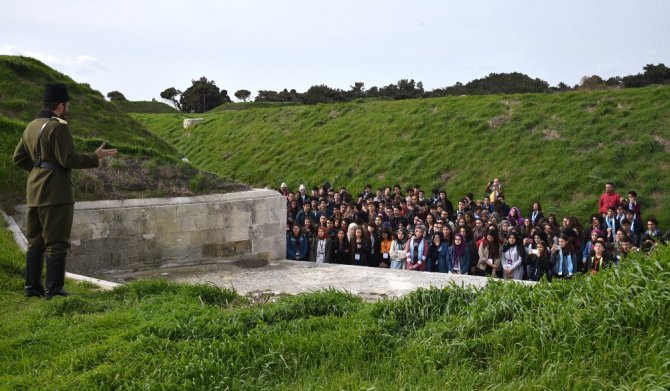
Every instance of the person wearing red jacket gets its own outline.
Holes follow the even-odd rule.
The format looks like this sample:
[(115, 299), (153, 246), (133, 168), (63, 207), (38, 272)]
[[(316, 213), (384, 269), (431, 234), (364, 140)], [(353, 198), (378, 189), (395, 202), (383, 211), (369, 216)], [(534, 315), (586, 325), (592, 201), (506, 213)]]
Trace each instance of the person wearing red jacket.
[(617, 207), (621, 201), (621, 196), (615, 192), (614, 185), (612, 182), (607, 182), (605, 188), (605, 193), (602, 194), (599, 199), (599, 211), (603, 216), (606, 215), (608, 207), (613, 207), (615, 211)]

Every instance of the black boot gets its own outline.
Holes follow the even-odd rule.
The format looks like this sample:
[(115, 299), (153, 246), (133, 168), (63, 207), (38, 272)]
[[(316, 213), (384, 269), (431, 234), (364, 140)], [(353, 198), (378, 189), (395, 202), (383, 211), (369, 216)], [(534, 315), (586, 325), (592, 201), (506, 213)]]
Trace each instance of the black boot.
[(24, 293), (26, 297), (40, 297), (44, 296), (45, 292), (42, 282), (42, 272), (44, 264), (44, 253), (29, 250), (26, 254), (26, 269)]
[(69, 296), (70, 294), (64, 290), (63, 290), (65, 274), (65, 264), (66, 254), (61, 254), (57, 255), (46, 255), (46, 293), (45, 297), (48, 301), (54, 296)]

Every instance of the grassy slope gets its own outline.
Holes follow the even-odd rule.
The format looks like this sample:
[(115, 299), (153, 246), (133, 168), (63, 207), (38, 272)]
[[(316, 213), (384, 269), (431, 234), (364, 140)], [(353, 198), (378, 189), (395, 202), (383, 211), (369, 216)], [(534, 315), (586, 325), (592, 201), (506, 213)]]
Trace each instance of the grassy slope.
[(246, 110), (250, 109), (269, 108), (277, 108), (282, 107), (297, 106), (297, 103), (288, 103), (266, 102), (232, 102), (223, 104), (209, 111), (211, 113), (220, 113), (225, 112)]
[(665, 247), (648, 259), (636, 258), (617, 269), (608, 270), (592, 278), (581, 276), (571, 281), (527, 287), (517, 284), (491, 284), (480, 292), (458, 288), (420, 290), (403, 299), (367, 304), (355, 297), (331, 291), (288, 297), (274, 303), (254, 305), (230, 292), (207, 285), (189, 286), (157, 281), (134, 282), (110, 292), (95, 292), (85, 285), (66, 284), (79, 295), (47, 301), (22, 298), (22, 255), (11, 241), (9, 231), (1, 229), (0, 238), (0, 286), (0, 389), (345, 389), (532, 389), (667, 389), (670, 385), (670, 319), (666, 313), (670, 303), (670, 250)]
[(177, 113), (178, 111), (173, 107), (167, 104), (162, 102), (152, 101), (124, 101), (120, 102), (113, 102), (120, 110), (126, 113)]
[(175, 145), (197, 166), (257, 186), (277, 187), (284, 180), (295, 190), (300, 183), (317, 186), (327, 179), (336, 186), (343, 185), (357, 192), (368, 182), (378, 186), (400, 183), (403, 187), (417, 183), (428, 189), (445, 185), (441, 178), (445, 173), (452, 178), (446, 184), (450, 198), (455, 199), (472, 190), (479, 199), (488, 179), (499, 175), (505, 184), (508, 200), (526, 211), (534, 200), (540, 200), (546, 210), (583, 216), (592, 212), (607, 180), (615, 181), (622, 193), (637, 189), (647, 213), (659, 214), (664, 223), (670, 221), (669, 176), (663, 175), (670, 167), (670, 87), (649, 87), (642, 89), (571, 93), (474, 96), (398, 101), (360, 101), (342, 104), (307, 106), (283, 106), (234, 112), (214, 112), (204, 115), (206, 123), (188, 131), (181, 129), (175, 115), (132, 114), (153, 132)]
[(187, 195), (191, 192), (231, 189), (240, 189), (239, 185), (223, 181), (210, 174), (201, 173), (180, 161), (181, 156), (173, 146), (149, 132), (139, 123), (110, 103), (98, 92), (93, 90), (86, 84), (79, 84), (32, 58), (0, 55), (0, 154), (4, 157), (0, 161), (0, 207), (8, 209), (24, 200), (24, 193), (26, 174), (13, 165), (11, 159), (14, 149), (26, 125), (40, 111), (44, 83), (57, 81), (67, 83), (71, 98), (69, 118), (75, 139), (75, 148), (80, 151), (92, 152), (104, 141), (119, 149), (120, 155), (98, 170), (76, 170), (73, 175), (78, 200), (176, 195)]
[(99, 92), (91, 89), (87, 84), (76, 83), (70, 78), (52, 69), (32, 58), (11, 56), (0, 56), (0, 116), (28, 123), (32, 120), (41, 108), (44, 83), (57, 81), (67, 83), (71, 98), (68, 120), (76, 125), (76, 134), (81, 138), (92, 138), (114, 142), (118, 145), (123, 146), (151, 148), (160, 153), (173, 154), (174, 148), (161, 139), (153, 135), (131, 118), (123, 113), (114, 105), (107, 102)]

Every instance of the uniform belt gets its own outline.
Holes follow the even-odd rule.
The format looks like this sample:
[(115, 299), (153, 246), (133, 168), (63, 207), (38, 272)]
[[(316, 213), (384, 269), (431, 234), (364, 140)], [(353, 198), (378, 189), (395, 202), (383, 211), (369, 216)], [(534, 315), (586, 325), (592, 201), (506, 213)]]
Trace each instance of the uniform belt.
[(59, 164), (46, 161), (43, 161), (39, 163), (38, 167), (47, 169), (52, 170), (66, 170), (64, 167)]

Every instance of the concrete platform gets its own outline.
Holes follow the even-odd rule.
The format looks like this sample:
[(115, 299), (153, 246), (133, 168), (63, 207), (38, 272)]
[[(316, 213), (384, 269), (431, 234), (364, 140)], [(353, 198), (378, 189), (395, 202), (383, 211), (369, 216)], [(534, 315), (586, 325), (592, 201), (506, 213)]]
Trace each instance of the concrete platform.
[(306, 262), (284, 260), (272, 261), (261, 260), (233, 261), (222, 260), (218, 263), (205, 265), (172, 267), (125, 273), (98, 275), (95, 277), (122, 283), (136, 279), (155, 278), (163, 278), (184, 283), (211, 283), (220, 287), (233, 288), (241, 295), (252, 296), (262, 293), (272, 295), (285, 294), (297, 294), (333, 288), (349, 292), (371, 301), (383, 298), (394, 298), (403, 296), (419, 288), (438, 287), (449, 286), (452, 282), (459, 286), (483, 287), (490, 279), (474, 276), (384, 269), (331, 264), (318, 264)]
[[(104, 289), (112, 289), (120, 284), (138, 279), (161, 278), (183, 283), (211, 283), (223, 288), (233, 288), (241, 295), (255, 297), (306, 293), (332, 288), (352, 293), (370, 301), (386, 298), (395, 298), (403, 296), (419, 288), (444, 287), (453, 284), (463, 287), (470, 286), (478, 288), (485, 286), (489, 279), (483, 277), (449, 274), (406, 271), (331, 264), (317, 264), (309, 262), (282, 260), (269, 260), (261, 258), (241, 259), (208, 258), (206, 259), (191, 259), (188, 266), (179, 266), (169, 263), (162, 267), (137, 271), (115, 271), (95, 273), (90, 277), (71, 273), (66, 274), (67, 278), (82, 281), (88, 281)], [(27, 243), (19, 227), (13, 219), (0, 211), (0, 216), (4, 217), (18, 244), (25, 252)], [(527, 281), (516, 281), (511, 283), (535, 284)]]

